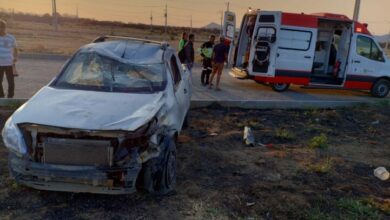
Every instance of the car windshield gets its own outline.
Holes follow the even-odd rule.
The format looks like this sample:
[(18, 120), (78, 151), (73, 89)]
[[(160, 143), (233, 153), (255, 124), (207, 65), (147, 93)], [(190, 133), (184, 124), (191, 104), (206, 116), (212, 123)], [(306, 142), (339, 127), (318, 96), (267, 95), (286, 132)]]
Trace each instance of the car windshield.
[(166, 75), (164, 72), (164, 66), (162, 63), (150, 64), (133, 64), (119, 61), (115, 59), (103, 56), (95, 52), (80, 52), (74, 57), (63, 72), (55, 82), (53, 86), (59, 88), (89, 90), (111, 92), (156, 92), (164, 90), (166, 85)]

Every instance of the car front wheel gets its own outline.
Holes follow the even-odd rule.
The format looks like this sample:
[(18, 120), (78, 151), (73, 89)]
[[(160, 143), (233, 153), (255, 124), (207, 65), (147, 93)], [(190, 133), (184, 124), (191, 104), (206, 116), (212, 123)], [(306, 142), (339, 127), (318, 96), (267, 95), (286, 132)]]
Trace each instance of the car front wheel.
[(390, 88), (390, 81), (385, 79), (381, 79), (376, 82), (371, 90), (371, 94), (375, 97), (383, 98), (387, 96), (389, 94)]
[(170, 138), (166, 143), (165, 150), (161, 152), (159, 157), (151, 159), (144, 164), (141, 172), (141, 177), (143, 181), (142, 188), (143, 188), (150, 193), (156, 195), (165, 195), (169, 193), (173, 190), (176, 185), (176, 146), (174, 138)]

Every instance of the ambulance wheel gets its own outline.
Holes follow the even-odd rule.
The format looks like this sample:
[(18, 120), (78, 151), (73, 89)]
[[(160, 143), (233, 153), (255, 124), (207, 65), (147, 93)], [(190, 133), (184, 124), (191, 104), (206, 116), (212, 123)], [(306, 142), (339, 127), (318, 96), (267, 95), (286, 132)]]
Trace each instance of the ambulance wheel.
[(383, 98), (387, 96), (389, 94), (390, 88), (390, 81), (385, 79), (379, 79), (374, 85), (371, 90), (371, 94), (375, 97)]
[(286, 83), (273, 83), (271, 84), (270, 84), (273, 90), (278, 92), (282, 92), (287, 90), (290, 86), (290, 84)]

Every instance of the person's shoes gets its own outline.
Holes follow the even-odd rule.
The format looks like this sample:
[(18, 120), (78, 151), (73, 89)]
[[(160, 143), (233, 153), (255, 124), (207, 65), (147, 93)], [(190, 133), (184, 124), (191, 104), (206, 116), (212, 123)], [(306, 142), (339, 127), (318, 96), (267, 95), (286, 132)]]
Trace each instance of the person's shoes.
[(221, 89), (219, 88), (214, 89), (217, 91), (221, 91)]

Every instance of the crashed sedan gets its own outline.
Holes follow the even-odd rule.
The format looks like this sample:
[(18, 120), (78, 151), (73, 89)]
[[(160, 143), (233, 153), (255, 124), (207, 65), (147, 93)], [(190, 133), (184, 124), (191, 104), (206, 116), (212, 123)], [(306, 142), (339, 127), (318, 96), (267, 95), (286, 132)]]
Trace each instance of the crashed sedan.
[(176, 139), (186, 121), (191, 95), (191, 80), (188, 70), (181, 65), (175, 51), (167, 44), (123, 37), (100, 37), (92, 43), (81, 48), (65, 65), (60, 74), (22, 106), (7, 120), (2, 133), (4, 144), (9, 150), (9, 169), (16, 182), (36, 189), (58, 191), (116, 194), (131, 193), (141, 189), (155, 194), (166, 194), (174, 188), (176, 181)]

